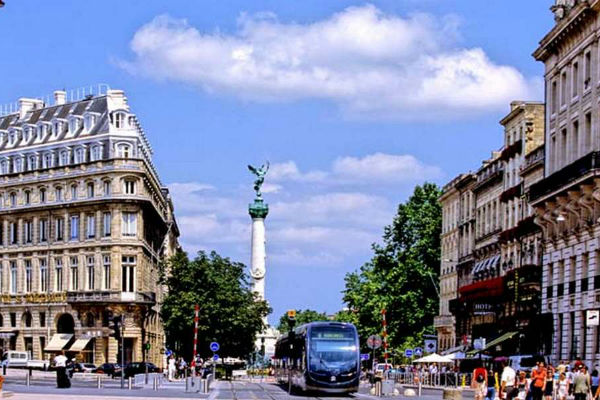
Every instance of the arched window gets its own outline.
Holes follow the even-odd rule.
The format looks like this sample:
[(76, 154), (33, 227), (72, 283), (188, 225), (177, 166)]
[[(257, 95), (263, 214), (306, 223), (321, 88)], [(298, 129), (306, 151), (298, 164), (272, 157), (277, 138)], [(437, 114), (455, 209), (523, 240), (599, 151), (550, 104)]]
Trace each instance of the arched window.
[(125, 179), (123, 182), (123, 192), (126, 194), (136, 194), (136, 181), (132, 179)]
[(74, 183), (71, 187), (71, 200), (73, 200), (77, 199), (77, 185), (75, 184)]
[(12, 207), (16, 207), (17, 201), (17, 196), (15, 192), (11, 192), (9, 196), (10, 202), (10, 206)]
[(14, 165), (15, 171), (13, 172), (22, 172), (23, 170), (23, 161), (21, 157), (17, 157), (15, 160)]
[(117, 154), (119, 158), (130, 158), (131, 156), (131, 146), (128, 144), (119, 144), (117, 148)]
[(44, 188), (40, 188), (39, 193), (40, 203), (42, 203), (42, 204), (46, 202), (46, 189)]
[(96, 122), (96, 117), (93, 115), (87, 114), (84, 121), (84, 127), (87, 132), (91, 131), (94, 126)]
[(30, 328), (32, 327), (32, 316), (30, 312), (25, 312), (23, 316), (23, 322), (25, 326), (25, 327)]
[(37, 168), (36, 157), (35, 155), (30, 155), (27, 160), (27, 169), (30, 171), (34, 170)]
[(0, 167), (2, 174), (8, 174), (8, 160), (7, 162), (6, 160), (1, 162)]
[(53, 154), (48, 152), (43, 155), (42, 162), (42, 167), (45, 168), (50, 168), (53, 166), (52, 163), (52, 159), (53, 159), (52, 155)]

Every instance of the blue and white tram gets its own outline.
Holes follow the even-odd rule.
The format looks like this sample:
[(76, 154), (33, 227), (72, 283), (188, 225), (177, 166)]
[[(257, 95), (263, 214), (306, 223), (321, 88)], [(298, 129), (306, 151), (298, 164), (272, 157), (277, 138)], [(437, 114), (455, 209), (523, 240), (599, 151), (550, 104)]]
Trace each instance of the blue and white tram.
[(292, 331), (281, 336), (276, 344), (274, 362), (276, 377), (280, 383), (287, 384), (290, 392), (297, 388), (304, 391), (308, 390), (335, 393), (352, 393), (358, 391), (360, 374), (360, 355), (359, 340), (356, 328), (353, 324), (336, 322), (314, 322), (297, 327)]

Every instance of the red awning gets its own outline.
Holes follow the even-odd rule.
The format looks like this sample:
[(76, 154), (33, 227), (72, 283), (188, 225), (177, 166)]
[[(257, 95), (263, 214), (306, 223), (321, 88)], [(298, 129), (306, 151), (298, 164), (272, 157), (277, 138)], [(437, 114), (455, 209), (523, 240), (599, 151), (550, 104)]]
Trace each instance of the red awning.
[(503, 277), (497, 277), (495, 278), (473, 283), (469, 285), (464, 286), (459, 289), (459, 293), (464, 300), (470, 300), (482, 298), (495, 297), (501, 296), (503, 292)]

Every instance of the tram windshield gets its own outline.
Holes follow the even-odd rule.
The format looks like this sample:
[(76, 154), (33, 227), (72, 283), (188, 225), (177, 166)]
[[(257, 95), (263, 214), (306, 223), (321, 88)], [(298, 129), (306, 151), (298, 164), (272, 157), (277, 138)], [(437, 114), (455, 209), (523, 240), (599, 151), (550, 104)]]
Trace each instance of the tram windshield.
[(355, 331), (351, 327), (339, 326), (324, 326), (320, 327), (312, 327), (310, 335), (310, 348), (309, 359), (311, 370), (316, 371), (326, 371), (332, 369), (349, 369), (356, 368), (358, 356), (357, 340)]

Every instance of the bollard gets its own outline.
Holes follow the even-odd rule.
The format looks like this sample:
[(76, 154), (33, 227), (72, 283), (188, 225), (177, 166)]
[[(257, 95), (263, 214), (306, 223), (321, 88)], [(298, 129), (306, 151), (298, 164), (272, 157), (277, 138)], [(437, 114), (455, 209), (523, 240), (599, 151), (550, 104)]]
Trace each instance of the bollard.
[(381, 397), (382, 395), (382, 381), (379, 380), (375, 382), (375, 396)]
[(154, 376), (153, 383), (153, 390), (156, 391), (158, 390), (158, 377), (156, 376)]
[(102, 383), (101, 376), (102, 375), (98, 374), (97, 379), (97, 388), (100, 389), (102, 388)]
[(7, 366), (5, 362), (2, 367), (3, 371), (3, 375), (6, 375), (6, 372)]
[(202, 379), (202, 393), (206, 393), (205, 394), (209, 392), (209, 383), (207, 379)]
[(419, 398), (421, 397), (422, 393), (422, 379), (419, 379), (418, 382), (418, 394)]
[(30, 380), (31, 378), (29, 374), (26, 374), (26, 386), (30, 386)]
[(132, 388), (133, 384), (132, 386), (133, 381), (132, 377), (129, 377), (128, 380), (128, 389), (131, 390), (132, 390)]
[(188, 392), (189, 390), (189, 381), (187, 377), (185, 379), (185, 392)]

